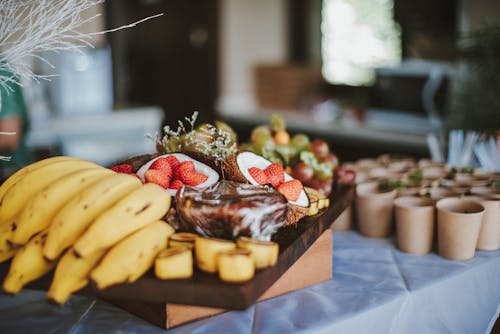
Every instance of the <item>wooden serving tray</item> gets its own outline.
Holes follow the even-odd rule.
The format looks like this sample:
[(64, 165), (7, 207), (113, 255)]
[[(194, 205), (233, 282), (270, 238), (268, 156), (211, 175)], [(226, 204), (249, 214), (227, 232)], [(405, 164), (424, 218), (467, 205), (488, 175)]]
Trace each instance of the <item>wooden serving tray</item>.
[[(215, 275), (209, 274), (196, 270), (191, 279), (177, 280), (160, 280), (154, 277), (154, 273), (150, 271), (134, 283), (116, 285), (103, 290), (99, 290), (91, 285), (79, 293), (92, 294), (107, 300), (142, 302), (161, 304), (169, 303), (176, 304), (201, 306), (224, 309), (244, 309), (256, 302), (308, 249), (350, 204), (354, 196), (354, 187), (349, 187), (332, 193), (330, 197), (331, 203), (329, 207), (316, 216), (303, 218), (296, 226), (283, 227), (275, 234), (274, 241), (280, 244), (280, 252), (277, 265), (257, 271), (253, 279), (243, 284), (232, 284), (223, 282)], [(28, 285), (27, 288), (45, 289), (49, 286), (52, 274), (47, 274), (42, 278)], [(4, 277), (8, 269), (8, 263), (0, 264), (0, 279)]]

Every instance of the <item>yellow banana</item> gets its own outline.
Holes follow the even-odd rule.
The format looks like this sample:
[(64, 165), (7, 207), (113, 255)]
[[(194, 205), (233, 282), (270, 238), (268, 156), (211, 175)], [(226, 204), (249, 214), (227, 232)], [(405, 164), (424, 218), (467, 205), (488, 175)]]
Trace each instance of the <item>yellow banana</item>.
[(142, 183), (137, 177), (125, 174), (115, 174), (107, 176), (90, 186), (75, 197), (60, 210), (54, 218), (49, 228), (49, 231), (43, 252), (45, 257), (49, 259), (56, 259), (66, 248), (70, 247), (87, 228), (97, 216), (119, 201), (119, 200), (140, 187)]
[(58, 262), (51, 285), (47, 293), (48, 298), (60, 304), (65, 303), (71, 295), (73, 293), (85, 287), (88, 283), (88, 278), (91, 271), (96, 265), (106, 252), (108, 250), (99, 250), (86, 257), (77, 257), (73, 249), (70, 247)]
[(162, 221), (155, 221), (130, 235), (112, 247), (99, 264), (91, 273), (90, 277), (96, 284), (99, 289), (103, 289), (111, 285), (125, 282), (132, 283), (145, 273), (152, 265), (157, 254), (167, 247), (168, 236), (174, 233), (174, 229), (169, 225)]
[(100, 167), (96, 168), (95, 167), (75, 171), (60, 178), (44, 188), (34, 195), (27, 203), (25, 207), (20, 213), (17, 223), (17, 227), (12, 235), (11, 242), (16, 245), (23, 245), (35, 234), (48, 227), (59, 210), (75, 196), (90, 185), (108, 175), (115, 174), (112, 170)]
[(167, 191), (160, 186), (152, 183), (147, 183), (142, 186), (128, 195), (98, 217), (75, 243), (74, 247), (77, 254), (82, 257), (87, 256), (97, 250), (110, 247), (128, 235), (148, 224), (160, 219), (166, 214), (170, 207), (171, 197)]
[(4, 197), (0, 199), (0, 223), (11, 218), (21, 211), (21, 210), (32, 196), (45, 187), (65, 175), (77, 170), (99, 166), (89, 161), (71, 159), (69, 160), (57, 161), (41, 168), (35, 169), (28, 173), (6, 191)]
[(18, 182), (21, 179), (28, 173), (36, 169), (46, 166), (55, 162), (67, 160), (79, 160), (73, 157), (67, 156), (57, 156), (41, 160), (26, 166), (17, 171), (1, 184), (0, 189), (0, 199), (4, 197), (5, 192), (14, 184)]
[(14, 231), (16, 224), (17, 217), (15, 217), (1, 224), (0, 225), (0, 263), (5, 261), (11, 258), (15, 254), (16, 250), (8, 240), (10, 239)]
[(9, 293), (16, 294), (28, 283), (39, 278), (51, 270), (55, 266), (55, 261), (50, 261), (44, 258), (42, 253), (43, 243), (47, 235), (45, 230), (34, 237), (24, 246), (17, 251), (10, 265), (9, 271), (3, 283), (3, 290)]

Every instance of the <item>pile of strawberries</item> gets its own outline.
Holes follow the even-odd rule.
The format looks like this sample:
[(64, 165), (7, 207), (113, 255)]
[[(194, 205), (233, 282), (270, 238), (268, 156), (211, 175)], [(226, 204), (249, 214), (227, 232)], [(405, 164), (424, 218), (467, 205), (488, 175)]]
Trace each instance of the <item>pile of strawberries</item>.
[(300, 196), (303, 186), (301, 182), (297, 179), (293, 179), (289, 181), (285, 181), (285, 173), (283, 167), (277, 163), (273, 163), (263, 170), (257, 167), (252, 167), (248, 169), (248, 172), (258, 184), (262, 185), (266, 184), (270, 184), (274, 187), (290, 201), (296, 201)]
[[(175, 156), (171, 155), (171, 156), (160, 157), (154, 161), (144, 175), (144, 178), (147, 183), (155, 183), (166, 189), (180, 189), (183, 185), (195, 187), (201, 184), (207, 180), (209, 176), (196, 172), (194, 162), (190, 160), (180, 162)], [(117, 165), (111, 168), (117, 172), (132, 174), (131, 165), (130, 168), (130, 172), (128, 172), (127, 165)]]

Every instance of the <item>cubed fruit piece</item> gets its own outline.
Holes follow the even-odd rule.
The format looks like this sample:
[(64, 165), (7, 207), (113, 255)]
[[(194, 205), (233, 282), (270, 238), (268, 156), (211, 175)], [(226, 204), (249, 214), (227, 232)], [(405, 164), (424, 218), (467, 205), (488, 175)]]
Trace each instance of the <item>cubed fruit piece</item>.
[(218, 253), (216, 257), (218, 273), (219, 273), (219, 278), (223, 281), (231, 283), (243, 283), (253, 278), (255, 274), (255, 265), (251, 251), (246, 249), (238, 249), (224, 250)]
[(150, 169), (145, 172), (144, 177), (147, 183), (154, 183), (166, 189), (169, 187), (171, 179), (168, 176), (168, 175), (159, 170), (151, 169)]
[(253, 179), (260, 185), (264, 185), (264, 184), (268, 183), (266, 174), (265, 173), (263, 170), (257, 167), (252, 167), (248, 169), (248, 172)]
[(169, 161), (168, 161), (167, 157), (160, 157), (153, 162), (149, 168), (150, 169), (159, 170), (168, 175), (171, 180), (173, 173), (173, 169)]
[(169, 248), (160, 252), (155, 260), (155, 264), (154, 266), (156, 277), (163, 279), (182, 279), (191, 277), (193, 273), (193, 256), (190, 248), (179, 246), (175, 247)]
[(133, 172), (133, 168), (132, 165), (128, 164), (119, 164), (111, 167), (112, 170), (118, 173), (130, 174)]
[(274, 187), (278, 188), (277, 187), (284, 182), (284, 170), (282, 166), (277, 163), (273, 163), (267, 167), (264, 171), (265, 174), (269, 183), (271, 183)]
[(303, 187), (302, 183), (299, 180), (295, 179), (283, 183), (279, 186), (278, 187), (278, 191), (284, 195), (289, 201), (297, 201), (300, 196)]

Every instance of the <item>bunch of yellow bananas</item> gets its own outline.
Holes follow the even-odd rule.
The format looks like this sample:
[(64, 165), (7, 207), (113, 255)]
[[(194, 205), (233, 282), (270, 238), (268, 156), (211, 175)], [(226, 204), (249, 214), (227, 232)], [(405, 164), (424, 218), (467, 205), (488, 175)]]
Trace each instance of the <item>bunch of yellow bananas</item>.
[(66, 301), (72, 293), (84, 287), (91, 278), (100, 289), (116, 283), (135, 281), (151, 267), (157, 254), (167, 246), (169, 236), (174, 233), (174, 229), (162, 220), (170, 208), (171, 199), (169, 193), (159, 186), (151, 183), (144, 184), (135, 176), (117, 173), (88, 161), (66, 156), (60, 156), (39, 161), (24, 168), (14, 174), (0, 186), (0, 263), (13, 257), (7, 276), (3, 283), (3, 289), (10, 293), (17, 293), (28, 283), (42, 276), (56, 266), (54, 277), (48, 293), (49, 297), (59, 303)]

